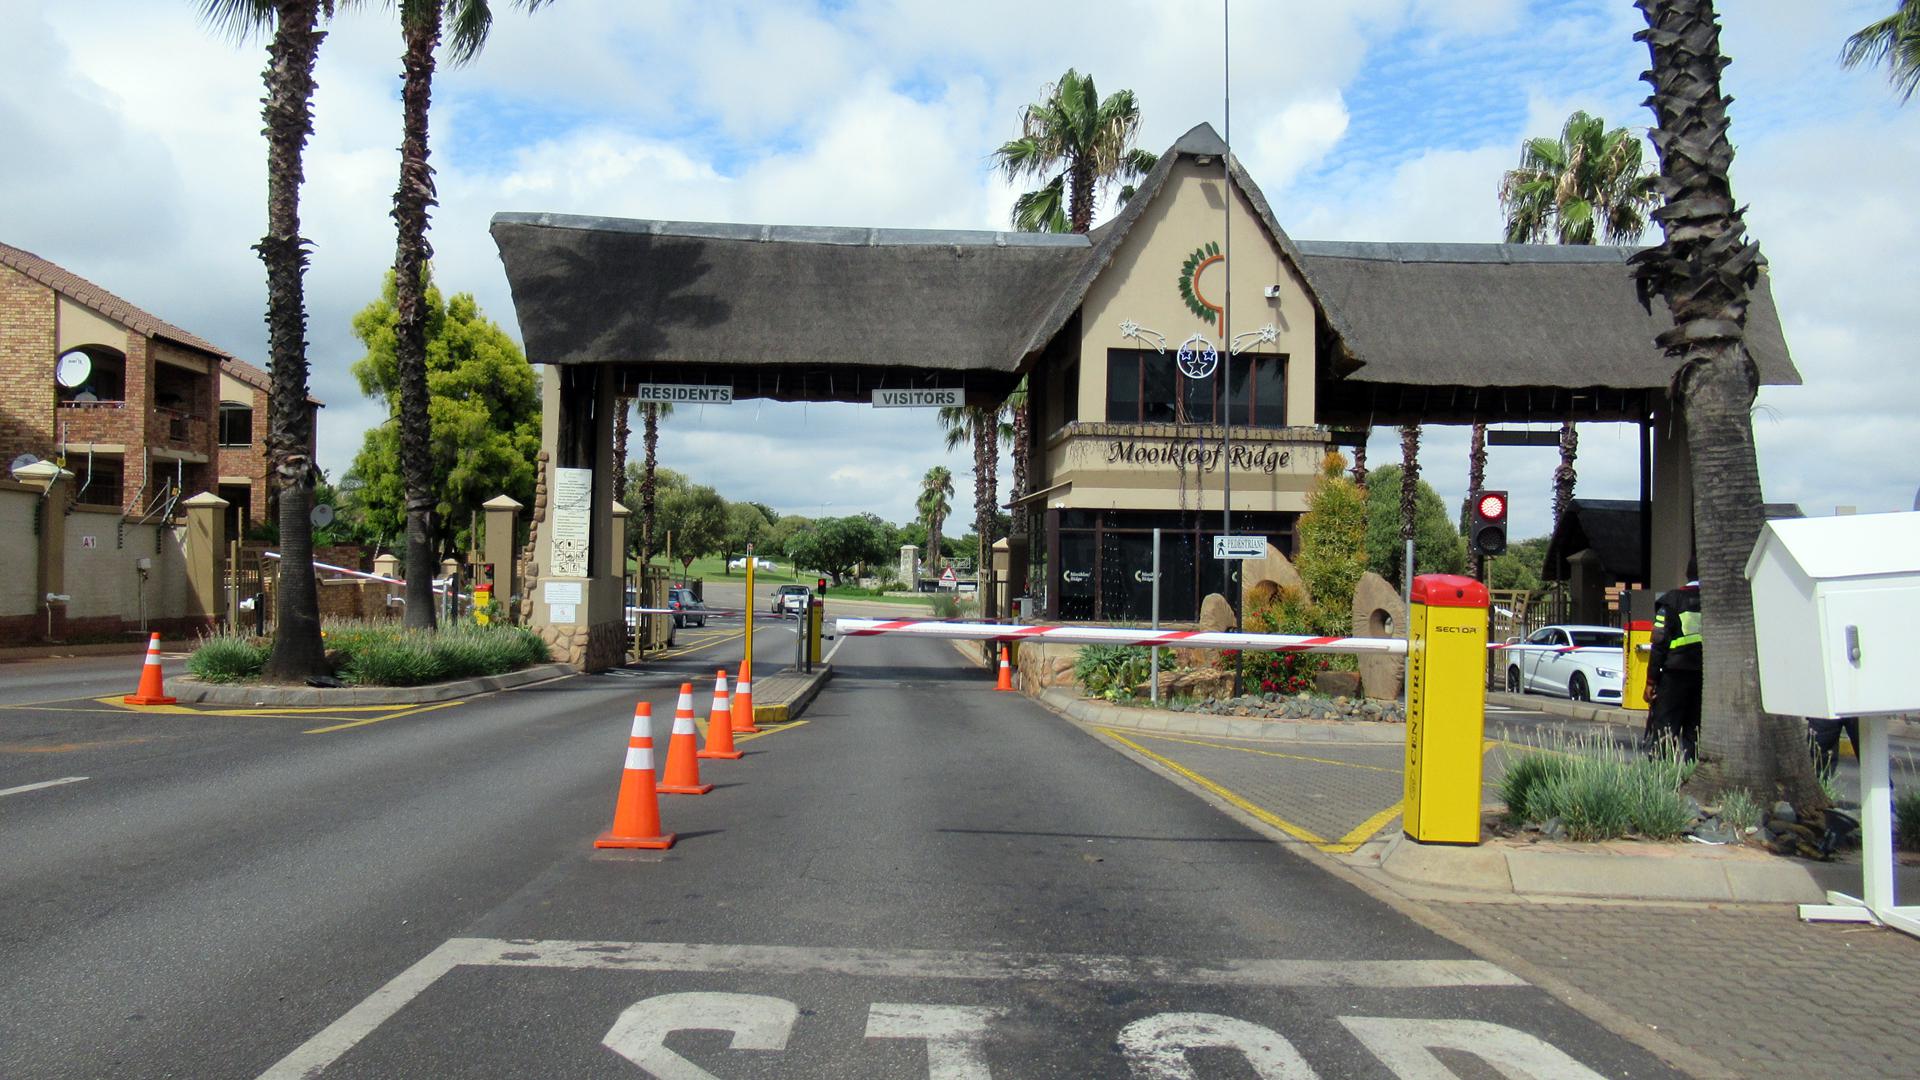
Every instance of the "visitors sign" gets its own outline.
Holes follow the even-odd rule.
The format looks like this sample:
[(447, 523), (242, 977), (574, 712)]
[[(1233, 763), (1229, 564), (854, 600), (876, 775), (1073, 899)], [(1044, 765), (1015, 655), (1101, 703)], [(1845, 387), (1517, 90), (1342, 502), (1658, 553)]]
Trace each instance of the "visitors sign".
[(631, 392), (631, 397), (639, 403), (694, 404), (731, 404), (733, 400), (733, 390), (732, 386), (682, 384), (654, 384), (646, 383), (635, 386)]
[(876, 389), (872, 391), (872, 402), (875, 407), (958, 407), (964, 405), (964, 392), (959, 388), (930, 388), (926, 389)]
[(1214, 558), (1219, 559), (1237, 559), (1241, 560), (1260, 558), (1264, 556), (1268, 543), (1267, 537), (1263, 535), (1222, 535), (1214, 537)]

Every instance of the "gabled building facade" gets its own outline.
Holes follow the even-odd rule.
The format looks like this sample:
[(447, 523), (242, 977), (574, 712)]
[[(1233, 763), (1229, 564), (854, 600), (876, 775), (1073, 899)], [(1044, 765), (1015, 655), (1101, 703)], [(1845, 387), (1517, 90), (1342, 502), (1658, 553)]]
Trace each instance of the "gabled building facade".
[(133, 518), (171, 517), (182, 499), (209, 490), (229, 502), (228, 535), (236, 537), (267, 516), (268, 502), (266, 447), (269, 379), (266, 372), (33, 253), (0, 242), (0, 459), (10, 462), (23, 454), (61, 461), (75, 475), (75, 504), (112, 507)]

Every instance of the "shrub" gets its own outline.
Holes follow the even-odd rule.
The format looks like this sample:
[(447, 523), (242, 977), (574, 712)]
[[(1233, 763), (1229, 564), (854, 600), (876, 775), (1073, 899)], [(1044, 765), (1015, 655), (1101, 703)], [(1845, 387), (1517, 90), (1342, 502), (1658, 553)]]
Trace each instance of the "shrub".
[[(1085, 645), (1075, 660), (1073, 671), (1075, 678), (1089, 694), (1119, 701), (1131, 696), (1133, 687), (1150, 676), (1150, 650), (1144, 647), (1124, 646)], [(1162, 672), (1172, 670), (1175, 666), (1171, 650), (1162, 648), (1159, 665)]]
[(211, 683), (227, 683), (258, 677), (271, 652), (271, 641), (233, 633), (204, 636), (188, 661), (188, 671), (200, 680)]
[(1910, 850), (1920, 850), (1920, 789), (1904, 791), (1896, 797), (1894, 804), (1896, 823), (1896, 833), (1899, 843)]
[(932, 597), (932, 608), (935, 619), (953, 619), (959, 616), (959, 604), (957, 599), (951, 592), (936, 592)]
[(1735, 789), (1722, 794), (1720, 809), (1720, 817), (1724, 823), (1735, 828), (1757, 827), (1762, 821), (1762, 809), (1758, 803), (1746, 789)]
[(1694, 765), (1670, 750), (1648, 760), (1633, 749), (1620, 747), (1603, 738), (1580, 736), (1559, 739), (1551, 746), (1543, 742), (1509, 757), (1500, 787), (1510, 821), (1540, 824), (1557, 818), (1574, 840), (1602, 840), (1634, 833), (1653, 839), (1672, 839), (1682, 834), (1692, 821), (1691, 809), (1678, 790), (1693, 774)]

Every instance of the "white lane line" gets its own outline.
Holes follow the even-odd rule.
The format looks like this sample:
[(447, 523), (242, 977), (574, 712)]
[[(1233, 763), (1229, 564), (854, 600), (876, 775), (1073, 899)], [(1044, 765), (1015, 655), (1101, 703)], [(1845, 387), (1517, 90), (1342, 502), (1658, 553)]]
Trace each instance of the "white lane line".
[(730, 974), (819, 975), (871, 978), (947, 979), (998, 982), (1012, 980), (1256, 988), (1341, 988), (1406, 989), (1527, 986), (1525, 981), (1492, 963), (1475, 960), (1318, 961), (1253, 958), (1212, 962), (1192, 959), (1064, 954), (591, 941), (454, 938), (442, 944), (263, 1073), (260, 1080), (291, 1080), (315, 1077), (442, 976), (458, 966)]
[(13, 795), (84, 781), (90, 778), (81, 776), (70, 777), (24, 785), (6, 789), (0, 789), (0, 797)]

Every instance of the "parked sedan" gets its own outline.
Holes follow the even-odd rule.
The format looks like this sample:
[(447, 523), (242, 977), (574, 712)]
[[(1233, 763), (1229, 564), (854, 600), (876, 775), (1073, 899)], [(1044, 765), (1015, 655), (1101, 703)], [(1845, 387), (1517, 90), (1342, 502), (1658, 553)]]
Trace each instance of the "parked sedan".
[(1575, 700), (1620, 704), (1623, 684), (1623, 631), (1617, 628), (1580, 625), (1549, 625), (1533, 632), (1524, 642), (1511, 643), (1500, 652), (1506, 667), (1505, 681), (1507, 692), (1554, 694)]

